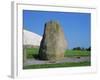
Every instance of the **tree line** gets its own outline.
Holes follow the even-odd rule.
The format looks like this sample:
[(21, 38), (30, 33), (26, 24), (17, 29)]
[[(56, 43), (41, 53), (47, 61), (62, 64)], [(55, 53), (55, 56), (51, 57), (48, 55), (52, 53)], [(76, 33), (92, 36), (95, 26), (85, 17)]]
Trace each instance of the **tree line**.
[(76, 47), (71, 50), (82, 50), (91, 51), (91, 47), (85, 48), (80, 47)]

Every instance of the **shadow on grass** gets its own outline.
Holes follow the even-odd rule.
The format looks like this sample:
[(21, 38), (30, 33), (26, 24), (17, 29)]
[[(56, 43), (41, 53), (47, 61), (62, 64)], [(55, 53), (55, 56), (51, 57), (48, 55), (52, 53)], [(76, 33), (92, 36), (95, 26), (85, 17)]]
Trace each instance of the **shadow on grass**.
[(41, 60), (39, 58), (39, 55), (37, 54), (33, 54), (33, 58), (37, 60)]
[(37, 60), (42, 60), (44, 59), (40, 59), (38, 54), (33, 54), (33, 58)]
[(49, 59), (41, 59), (38, 54), (33, 54), (33, 58), (37, 60), (46, 61)]

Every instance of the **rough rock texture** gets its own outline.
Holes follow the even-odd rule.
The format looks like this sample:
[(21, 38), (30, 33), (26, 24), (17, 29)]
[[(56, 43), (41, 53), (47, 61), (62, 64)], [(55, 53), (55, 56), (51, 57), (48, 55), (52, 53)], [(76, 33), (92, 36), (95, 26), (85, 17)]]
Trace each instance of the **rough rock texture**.
[(39, 52), (39, 59), (44, 60), (49, 60), (53, 61), (57, 60), (62, 59), (64, 58), (64, 54), (66, 47), (67, 49), (66, 40), (65, 39), (63, 29), (62, 31), (61, 27), (58, 22), (52, 21), (50, 21), (46, 23), (45, 26), (43, 37), (41, 41)]

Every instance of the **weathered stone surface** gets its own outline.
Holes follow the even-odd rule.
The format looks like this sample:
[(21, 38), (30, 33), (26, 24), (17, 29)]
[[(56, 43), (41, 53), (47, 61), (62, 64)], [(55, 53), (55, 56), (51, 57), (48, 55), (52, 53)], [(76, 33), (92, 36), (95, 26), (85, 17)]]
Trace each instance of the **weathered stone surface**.
[(67, 49), (67, 45), (64, 35), (64, 33), (58, 22), (52, 21), (50, 21), (46, 23), (45, 26), (43, 37), (41, 41), (39, 52), (39, 59), (45, 60), (49, 60), (53, 61), (57, 60), (62, 59), (64, 58), (64, 54), (66, 47)]

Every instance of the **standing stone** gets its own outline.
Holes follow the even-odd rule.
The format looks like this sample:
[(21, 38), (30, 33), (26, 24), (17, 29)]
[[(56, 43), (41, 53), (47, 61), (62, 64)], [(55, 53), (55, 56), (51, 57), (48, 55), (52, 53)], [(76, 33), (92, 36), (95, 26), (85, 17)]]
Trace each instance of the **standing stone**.
[(49, 60), (53, 61), (57, 60), (65, 58), (64, 57), (64, 53), (67, 47), (66, 45), (66, 41), (64, 35), (64, 33), (60, 26), (58, 22), (52, 21), (50, 21), (46, 23), (45, 26), (43, 37), (41, 41), (40, 47), (39, 50), (39, 59), (44, 60)]

